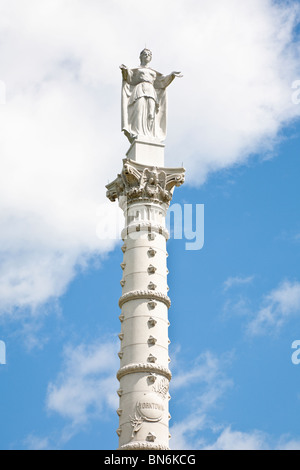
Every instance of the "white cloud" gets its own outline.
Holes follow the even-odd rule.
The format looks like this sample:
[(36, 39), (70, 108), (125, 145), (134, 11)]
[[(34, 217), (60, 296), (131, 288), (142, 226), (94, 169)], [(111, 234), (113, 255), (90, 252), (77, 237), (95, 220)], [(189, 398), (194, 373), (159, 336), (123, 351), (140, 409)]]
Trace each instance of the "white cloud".
[[(171, 383), (171, 395), (174, 389), (179, 397), (179, 390), (180, 388), (182, 397), (184, 393), (189, 395), (184, 401), (190, 405), (185, 420), (174, 423), (171, 427), (171, 448), (179, 450), (197, 448), (198, 441), (202, 438), (198, 434), (207, 427), (210, 421), (208, 414), (214, 407), (219, 400), (223, 397), (225, 393), (233, 384), (226, 376), (223, 370), (230, 360), (230, 355), (225, 355), (218, 357), (209, 351), (196, 358), (194, 365), (190, 368), (185, 365), (184, 369), (177, 364), (176, 371)], [(191, 386), (194, 391), (190, 394)]]
[[(177, 370), (172, 384), (178, 394), (178, 389), (182, 389), (181, 393), (183, 394), (185, 389), (193, 388), (192, 396), (184, 401), (189, 404), (190, 411), (185, 419), (172, 425), (171, 430), (171, 448), (178, 450), (191, 450), (195, 449), (208, 450), (259, 450), (264, 448), (268, 448), (268, 436), (259, 431), (246, 432), (236, 431), (232, 430), (230, 426), (225, 426), (222, 424), (216, 424), (212, 416), (213, 409), (220, 404), (220, 402), (229, 388), (233, 386), (233, 382), (226, 375), (224, 371), (226, 366), (232, 359), (232, 355), (227, 354), (218, 357), (210, 352), (207, 352), (196, 359), (196, 365), (185, 371)], [(207, 434), (212, 433), (218, 436), (212, 444), (208, 442)]]
[(278, 450), (300, 450), (300, 440), (298, 439), (288, 439), (284, 436), (282, 436), (279, 441), (279, 443), (277, 447)]
[(95, 419), (99, 419), (105, 415), (105, 409), (116, 410), (118, 406), (118, 399), (117, 394), (112, 392), (117, 390), (117, 381), (115, 377), (116, 371), (118, 367), (117, 354), (117, 344), (110, 342), (103, 342), (99, 341), (89, 345), (81, 344), (75, 347), (66, 347), (64, 351), (63, 367), (56, 380), (48, 385), (48, 389), (46, 403), (48, 411), (57, 413), (69, 421), (70, 425), (64, 429), (64, 440), (68, 440), (74, 431), (76, 432), (90, 420)]
[(256, 429), (248, 431), (233, 429), (233, 425), (218, 422), (214, 417), (214, 410), (219, 408), (230, 387), (234, 386), (233, 381), (227, 377), (226, 370), (232, 360), (232, 354), (215, 355), (211, 352), (207, 352), (195, 359), (195, 365), (185, 364), (185, 368), (180, 369), (179, 358), (177, 361), (175, 374), (171, 384), (171, 391), (176, 390), (177, 402), (185, 406), (186, 415), (184, 419), (173, 423), (170, 429), (172, 437), (170, 444), (172, 450), (263, 450), (278, 449), (287, 450), (300, 449), (300, 443), (299, 438), (285, 435), (274, 436)]
[[(239, 292), (233, 296), (227, 297), (223, 309), (226, 316), (242, 316), (247, 319), (246, 328), (247, 333), (254, 336), (258, 335), (278, 333), (281, 327), (290, 319), (300, 314), (300, 282), (294, 281), (284, 280), (275, 288), (256, 301), (242, 292)], [(224, 284), (224, 293), (236, 286), (244, 286), (251, 283), (255, 276), (244, 278), (228, 278)], [(255, 302), (258, 306), (256, 309), (254, 306)]]
[(34, 450), (38, 451), (43, 450), (51, 450), (51, 445), (49, 439), (50, 438), (42, 438), (37, 436), (31, 435), (24, 440), (25, 447), (29, 450)]
[(249, 433), (242, 432), (238, 431), (234, 431), (229, 427), (225, 428), (219, 436), (216, 441), (216, 442), (211, 445), (206, 446), (201, 450), (267, 450), (266, 437), (262, 432), (256, 431)]
[(237, 286), (251, 283), (253, 281), (254, 277), (255, 276), (242, 277), (236, 276), (238, 277), (229, 277), (224, 283), (224, 290), (226, 291), (231, 288)]
[(249, 323), (248, 328), (249, 334), (256, 335), (275, 332), (279, 330), (282, 325), (291, 317), (295, 315), (300, 315), (300, 283), (296, 282), (284, 281), (275, 289), (265, 296), (263, 303), (253, 320)]
[[(186, 365), (182, 369), (178, 361), (176, 367), (176, 373), (172, 380), (172, 388), (176, 390), (180, 388), (189, 388), (194, 383), (202, 383), (210, 386), (210, 391), (211, 393), (211, 388), (222, 376), (222, 384), (228, 384), (223, 375), (222, 370), (222, 364), (224, 365), (230, 358), (223, 356), (219, 358), (211, 352), (207, 351), (195, 359), (193, 367), (187, 370)], [(216, 387), (220, 389), (219, 385)]]
[(193, 183), (202, 183), (209, 172), (245, 161), (251, 153), (272, 149), (281, 127), (296, 117), (300, 112), (291, 99), (291, 83), (300, 75), (299, 46), (292, 42), (292, 30), (299, 12), (298, 3), (276, 6), (269, 0), (228, 0), (225, 6), (223, 1), (190, 0), (189, 5), (183, 0), (152, 1), (151, 5), (140, 1), (52, 0), (2, 0), (0, 5), (1, 63), (1, 78), (6, 84), (6, 106), (0, 105), (0, 149), (1, 161), (0, 184), (0, 313), (13, 312), (15, 307), (37, 309), (44, 303), (61, 295), (74, 277), (78, 266), (85, 266), (91, 258), (107, 252), (115, 246), (115, 239), (104, 235), (100, 225), (115, 227), (117, 223), (111, 204), (105, 202), (105, 184), (116, 176), (128, 146), (120, 131), (120, 63), (137, 64), (138, 55), (145, 43), (153, 49), (153, 66), (163, 72), (182, 69), (185, 77), (170, 86), (169, 137), (167, 143), (167, 164), (176, 165), (183, 161), (188, 170), (188, 180)]
[(200, 450), (272, 450), (270, 449), (279, 450), (300, 450), (300, 441), (296, 438), (294, 439), (283, 435), (276, 439), (272, 436), (266, 433), (256, 430), (249, 432), (244, 432), (232, 430), (230, 426), (224, 428), (214, 443), (204, 445)]

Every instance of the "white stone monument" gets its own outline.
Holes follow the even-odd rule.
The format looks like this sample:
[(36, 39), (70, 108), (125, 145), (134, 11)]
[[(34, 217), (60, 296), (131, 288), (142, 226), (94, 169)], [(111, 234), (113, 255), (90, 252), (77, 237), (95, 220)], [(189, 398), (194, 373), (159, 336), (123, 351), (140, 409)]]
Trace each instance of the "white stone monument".
[(169, 385), (171, 378), (168, 349), (169, 344), (168, 329), (169, 325), (168, 312), (171, 302), (168, 296), (166, 243), (169, 237), (165, 224), (165, 217), (172, 198), (174, 188), (184, 182), (184, 168), (164, 168), (164, 141), (166, 134), (166, 87), (177, 77), (182, 77), (178, 71), (166, 76), (148, 67), (152, 57), (152, 52), (145, 48), (140, 55), (141, 65), (133, 70), (121, 65), (123, 79), (122, 92), (122, 130), (129, 140), (131, 145), (123, 162), (123, 170), (114, 181), (106, 186), (108, 198), (112, 201), (118, 200), (125, 217), (125, 227), (122, 233), (123, 244), (122, 281), (122, 295), (119, 301), (121, 329), (120, 337), (120, 368), (117, 374), (120, 385), (118, 392), (120, 402), (117, 412), (119, 416), (119, 450), (169, 450), (169, 398)]

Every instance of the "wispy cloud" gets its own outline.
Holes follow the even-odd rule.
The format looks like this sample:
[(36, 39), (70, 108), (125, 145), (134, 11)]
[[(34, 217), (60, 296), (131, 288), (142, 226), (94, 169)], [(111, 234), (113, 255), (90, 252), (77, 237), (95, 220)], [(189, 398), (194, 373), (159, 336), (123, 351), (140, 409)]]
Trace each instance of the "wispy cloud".
[(238, 277), (229, 277), (224, 283), (224, 291), (226, 291), (232, 288), (232, 287), (249, 284), (254, 280), (254, 275), (246, 277), (242, 277), (236, 276)]
[(44, 450), (53, 450), (52, 446), (48, 437), (44, 438), (33, 435), (29, 435), (24, 441), (24, 444), (28, 450), (39, 450), (37, 451)]
[(69, 440), (73, 434), (79, 432), (90, 420), (103, 418), (106, 409), (110, 410), (117, 409), (118, 403), (117, 394), (113, 392), (117, 390), (117, 382), (115, 374), (118, 367), (117, 354), (117, 342), (102, 342), (100, 340), (91, 344), (81, 344), (74, 347), (72, 346), (65, 347), (62, 368), (55, 381), (49, 383), (46, 401), (46, 405), (48, 412), (54, 412), (66, 419), (67, 424), (62, 433), (62, 440)]
[[(268, 334), (278, 333), (281, 327), (291, 319), (300, 314), (300, 282), (296, 281), (283, 280), (278, 286), (266, 294), (257, 299), (252, 297), (246, 293), (244, 287), (250, 284), (254, 279), (253, 275), (248, 277), (229, 277), (224, 283), (224, 292), (226, 296), (223, 309), (225, 316), (239, 316), (244, 318), (245, 322), (244, 326), (247, 333), (253, 336)], [(234, 287), (239, 289), (229, 292)]]
[(256, 276), (253, 275), (249, 276), (240, 276), (228, 277), (223, 284), (223, 292), (226, 296), (225, 301), (223, 308), (223, 316), (228, 318), (234, 316), (245, 317), (251, 313), (250, 301), (245, 292), (245, 288), (253, 283)]
[(276, 439), (270, 434), (256, 430), (249, 432), (244, 432), (233, 430), (230, 426), (225, 428), (213, 443), (201, 447), (201, 450), (300, 450), (300, 442), (299, 438), (293, 438), (283, 435)]
[(297, 230), (282, 230), (276, 238), (276, 240), (285, 242), (294, 243), (299, 243), (300, 241), (300, 234), (299, 229)]
[[(229, 388), (233, 386), (233, 382), (227, 377), (224, 371), (225, 368), (231, 360), (231, 355), (224, 354), (221, 358), (209, 351), (196, 358), (195, 363), (192, 367), (181, 369), (178, 363), (174, 377), (171, 383), (171, 393), (174, 388), (178, 396), (178, 390), (181, 390), (182, 396), (189, 394), (185, 401), (189, 405), (187, 411), (187, 415), (185, 419), (172, 425), (171, 430), (172, 438), (171, 443), (172, 449), (187, 449), (196, 448), (198, 440), (202, 437), (198, 434), (206, 427), (210, 419), (207, 415), (221, 398)], [(191, 387), (193, 391), (191, 394)]]
[(295, 439), (290, 437), (284, 436), (282, 436), (279, 440), (277, 447), (278, 450), (300, 450), (300, 439), (298, 438)]
[(263, 433), (259, 431), (254, 431), (249, 433), (237, 431), (233, 431), (230, 427), (226, 427), (221, 433), (215, 442), (212, 444), (202, 447), (202, 450), (265, 450), (268, 448), (267, 441), (267, 436)]
[[(207, 352), (196, 359), (196, 365), (185, 371), (178, 370), (174, 378), (174, 384), (175, 390), (181, 389), (181, 393), (184, 394), (184, 390), (192, 387), (193, 392), (186, 402), (189, 403), (190, 410), (185, 419), (174, 424), (171, 428), (172, 439), (171, 440), (171, 448), (179, 450), (191, 450), (195, 449), (208, 450), (260, 450), (268, 447), (268, 442), (269, 436), (259, 431), (244, 432), (233, 430), (230, 426), (215, 422), (213, 411), (219, 405), (224, 396), (234, 385), (233, 381), (227, 377), (225, 370), (233, 360), (232, 354), (225, 354), (221, 356), (217, 356), (211, 352)], [(212, 434), (217, 436), (211, 443), (207, 437), (207, 434)]]
[(195, 359), (195, 364), (181, 369), (178, 364), (173, 382), (173, 388), (178, 396), (181, 391), (181, 403), (185, 403), (186, 416), (183, 420), (176, 422), (171, 426), (171, 449), (176, 450), (262, 450), (278, 449), (287, 450), (300, 449), (300, 441), (298, 437), (283, 435), (276, 437), (258, 429), (250, 430), (243, 430), (235, 429), (231, 424), (219, 422), (215, 417), (214, 411), (220, 407), (223, 399), (234, 385), (234, 381), (228, 377), (226, 370), (232, 362), (233, 354), (216, 355), (211, 352), (207, 352)]
[(296, 315), (300, 316), (300, 282), (283, 281), (279, 286), (264, 297), (260, 308), (248, 325), (248, 332), (252, 335), (259, 335), (277, 332), (290, 318)]

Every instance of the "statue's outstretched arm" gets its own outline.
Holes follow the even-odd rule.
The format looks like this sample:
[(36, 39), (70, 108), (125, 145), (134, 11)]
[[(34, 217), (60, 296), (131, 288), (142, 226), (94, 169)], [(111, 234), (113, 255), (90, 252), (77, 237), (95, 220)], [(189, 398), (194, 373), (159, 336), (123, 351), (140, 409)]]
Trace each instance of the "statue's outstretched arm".
[(171, 76), (172, 74), (174, 77), (181, 78), (183, 77), (183, 74), (180, 72), (172, 72)]
[(180, 73), (182, 72), (172, 72), (171, 74), (167, 75), (163, 75), (158, 73), (154, 84), (155, 88), (161, 88), (161, 89), (165, 88), (171, 84), (172, 82), (176, 77), (179, 78), (183, 77), (184, 76)]
[(128, 70), (127, 65), (126, 67), (123, 63), (120, 67), (122, 73), (123, 79), (123, 80), (127, 81), (128, 77)]

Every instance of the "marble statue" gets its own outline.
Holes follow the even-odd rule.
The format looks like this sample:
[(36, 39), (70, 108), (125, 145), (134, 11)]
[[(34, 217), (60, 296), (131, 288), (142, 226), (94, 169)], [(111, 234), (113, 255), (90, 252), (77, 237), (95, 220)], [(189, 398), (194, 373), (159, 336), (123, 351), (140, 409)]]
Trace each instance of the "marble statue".
[(122, 72), (123, 81), (122, 86), (122, 130), (131, 144), (140, 136), (160, 142), (164, 142), (166, 135), (166, 114), (167, 110), (166, 89), (172, 82), (175, 77), (182, 77), (181, 72), (173, 72), (168, 75), (163, 75), (148, 66), (152, 59), (152, 52), (145, 48), (140, 55), (140, 66), (137, 68), (130, 69), (124, 65), (119, 66)]

